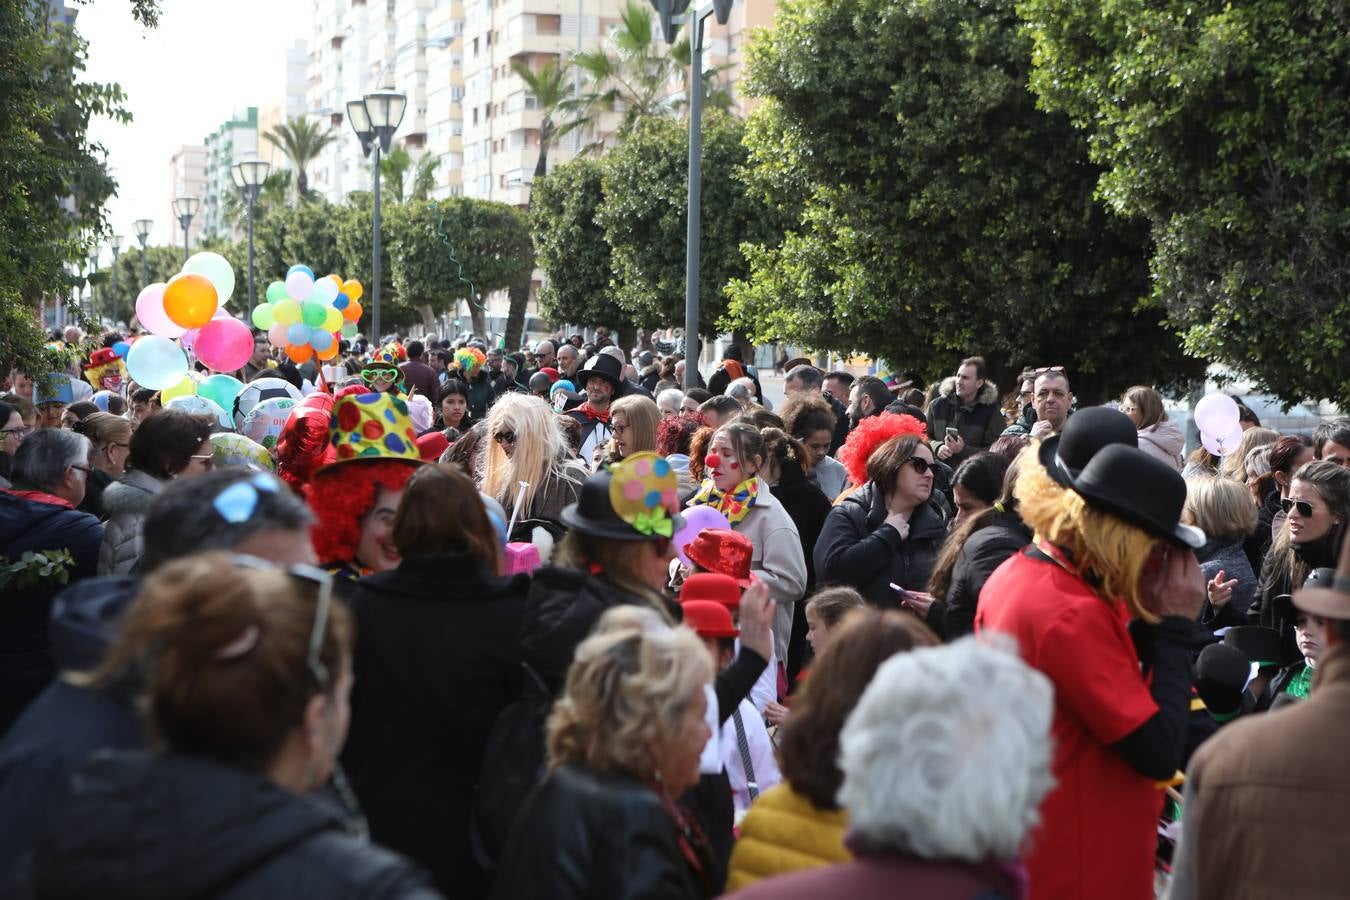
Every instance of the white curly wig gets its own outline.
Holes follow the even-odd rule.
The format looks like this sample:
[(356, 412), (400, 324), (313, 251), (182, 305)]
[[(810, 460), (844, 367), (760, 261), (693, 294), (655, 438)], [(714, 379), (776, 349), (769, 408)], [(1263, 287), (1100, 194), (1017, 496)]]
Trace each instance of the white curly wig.
[(975, 861), (1015, 859), (1038, 816), (1039, 804), (1054, 783), (1050, 773), (1053, 689), (1048, 679), (1021, 661), (1009, 641), (989, 642), (968, 637), (948, 645), (898, 654), (883, 664), (845, 724), (840, 741), (840, 768), (845, 776), (838, 796), (862, 845), (876, 851), (897, 850), (930, 859)]

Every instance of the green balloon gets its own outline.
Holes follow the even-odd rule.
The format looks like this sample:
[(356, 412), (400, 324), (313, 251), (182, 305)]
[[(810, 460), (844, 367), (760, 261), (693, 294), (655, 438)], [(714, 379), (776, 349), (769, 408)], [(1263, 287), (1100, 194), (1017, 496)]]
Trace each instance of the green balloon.
[(280, 281), (275, 281), (268, 285), (265, 295), (266, 300), (270, 303), (285, 299), (288, 295), (284, 282)]
[(313, 301), (308, 301), (302, 304), (302, 318), (305, 324), (313, 328), (317, 328), (322, 326), (327, 316), (327, 309), (324, 304)]
[(353, 322), (348, 322), (343, 325), (341, 332), (342, 335), (347, 338), (354, 338), (358, 333), (358, 324)]
[(273, 308), (269, 305), (263, 304), (255, 307), (252, 314), (252, 321), (254, 326), (261, 330), (266, 331), (272, 327), (275, 322), (275, 318)]
[(232, 376), (224, 374), (214, 374), (202, 381), (198, 388), (198, 396), (204, 397), (215, 402), (224, 410), (232, 410), (236, 396), (244, 389), (244, 384)]

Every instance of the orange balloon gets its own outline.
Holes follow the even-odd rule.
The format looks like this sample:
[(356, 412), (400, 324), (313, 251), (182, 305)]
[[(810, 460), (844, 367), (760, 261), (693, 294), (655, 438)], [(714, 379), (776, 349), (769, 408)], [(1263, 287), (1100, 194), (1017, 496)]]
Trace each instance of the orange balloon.
[(359, 300), (363, 294), (363, 287), (359, 281), (353, 280), (349, 280), (342, 284), (342, 289), (341, 293), (345, 294), (353, 302)]
[(313, 348), (307, 344), (302, 345), (290, 345), (285, 349), (291, 361), (297, 364), (303, 364), (312, 358), (314, 354)]
[(352, 299), (346, 308), (342, 310), (345, 320), (352, 322), (358, 321), (363, 313), (363, 309), (360, 303), (356, 300)]
[(335, 283), (339, 289), (340, 293), (344, 283), (340, 276), (336, 274), (331, 274), (325, 277), (332, 279)]
[(218, 307), (218, 294), (212, 282), (203, 275), (195, 273), (180, 273), (169, 280), (163, 295), (164, 309), (169, 319), (181, 327), (189, 329), (198, 328), (211, 320)]
[(319, 360), (325, 361), (330, 360), (337, 356), (339, 351), (339, 346), (336, 339), (334, 343), (330, 345), (328, 349), (324, 351), (316, 351), (316, 355)]

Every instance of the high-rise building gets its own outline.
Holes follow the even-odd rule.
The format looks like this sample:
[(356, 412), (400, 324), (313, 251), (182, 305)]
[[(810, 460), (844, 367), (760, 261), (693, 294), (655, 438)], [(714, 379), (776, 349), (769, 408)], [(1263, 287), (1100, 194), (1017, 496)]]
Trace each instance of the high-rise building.
[(202, 234), (238, 239), (240, 229), (227, 213), (231, 206), (228, 199), (238, 195), (232, 179), (232, 166), (243, 157), (256, 155), (258, 150), (258, 107), (249, 107), (237, 112), (206, 139), (205, 191), (198, 216), (202, 224)]
[(305, 114), (308, 83), (307, 73), (309, 58), (306, 41), (298, 40), (287, 50), (286, 82), (284, 95), (268, 106), (260, 107), (258, 118), (258, 157), (270, 163), (273, 171), (291, 167), (290, 161), (278, 146), (266, 139), (266, 135), (278, 127), (300, 118)]
[(63, 24), (69, 27), (74, 27), (78, 14), (78, 10), (69, 8), (63, 0), (48, 0), (49, 12), (49, 22)]
[[(172, 201), (179, 197), (188, 196), (205, 198), (207, 191), (207, 164), (208, 154), (206, 145), (181, 145), (171, 157), (169, 168), (170, 190), (166, 207), (169, 212), (171, 243), (176, 246), (183, 245), (183, 233), (178, 221), (172, 214)], [(189, 243), (195, 242), (202, 236), (204, 217), (199, 213), (189, 226)]]

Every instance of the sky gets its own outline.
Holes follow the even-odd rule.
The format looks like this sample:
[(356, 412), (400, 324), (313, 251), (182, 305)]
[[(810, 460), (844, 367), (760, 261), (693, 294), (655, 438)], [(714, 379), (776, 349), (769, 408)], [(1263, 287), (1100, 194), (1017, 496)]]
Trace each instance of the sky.
[(109, 220), (126, 247), (137, 245), (132, 222), (140, 217), (154, 220), (150, 244), (167, 243), (171, 236), (170, 158), (180, 145), (200, 143), (236, 110), (251, 106), (266, 107), (284, 100), (286, 48), (295, 40), (310, 38), (311, 0), (161, 0), (160, 26), (149, 30), (134, 20), (128, 0), (95, 0), (78, 8), (77, 30), (90, 42), (85, 80), (118, 83), (127, 95), (126, 107), (134, 118), (127, 126), (99, 118), (90, 124), (90, 138), (108, 149), (108, 163), (119, 183), (118, 194), (108, 204)]

